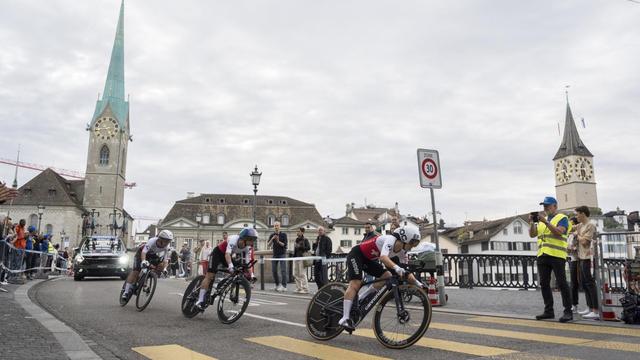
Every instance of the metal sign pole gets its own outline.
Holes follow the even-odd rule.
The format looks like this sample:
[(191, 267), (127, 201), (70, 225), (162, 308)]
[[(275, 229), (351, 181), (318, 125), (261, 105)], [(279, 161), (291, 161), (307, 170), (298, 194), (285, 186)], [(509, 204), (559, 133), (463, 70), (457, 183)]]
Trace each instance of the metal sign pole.
[(438, 225), (436, 219), (436, 212), (434, 195), (434, 191), (432, 187), (430, 189), (431, 204), (433, 217), (433, 228), (432, 241), (435, 245), (436, 247), (436, 251), (440, 251), (439, 244), (439, 237), (437, 233), (437, 227)]

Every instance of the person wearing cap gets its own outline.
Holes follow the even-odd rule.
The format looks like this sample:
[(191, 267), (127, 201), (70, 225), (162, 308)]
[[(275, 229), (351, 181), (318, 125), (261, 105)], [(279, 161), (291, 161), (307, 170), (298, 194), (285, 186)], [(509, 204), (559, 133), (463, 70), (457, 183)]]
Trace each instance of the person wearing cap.
[(541, 204), (544, 212), (529, 214), (529, 221), (530, 225), (529, 234), (531, 238), (538, 237), (537, 263), (540, 285), (545, 307), (543, 313), (535, 317), (538, 320), (555, 318), (552, 289), (550, 285), (551, 273), (554, 273), (561, 292), (564, 312), (559, 321), (564, 323), (573, 320), (571, 295), (566, 276), (565, 270), (567, 255), (567, 236), (571, 229), (571, 225), (568, 216), (558, 212), (557, 200), (552, 197), (545, 197)]

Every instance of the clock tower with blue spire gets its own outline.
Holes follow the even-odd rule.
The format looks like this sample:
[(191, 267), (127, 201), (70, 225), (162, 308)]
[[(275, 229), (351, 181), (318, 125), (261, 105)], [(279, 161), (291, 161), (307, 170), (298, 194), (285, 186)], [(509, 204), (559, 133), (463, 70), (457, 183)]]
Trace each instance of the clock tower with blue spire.
[(123, 206), (127, 159), (127, 149), (130, 138), (129, 113), (129, 101), (125, 99), (124, 76), (124, 0), (121, 4), (114, 43), (112, 50), (108, 72), (102, 96), (98, 98), (91, 122), (86, 126), (89, 133), (89, 140), (83, 202), (83, 207), (90, 211), (94, 210), (94, 222), (103, 226), (95, 230), (108, 235), (110, 226), (117, 217), (117, 223), (121, 223), (124, 216)]

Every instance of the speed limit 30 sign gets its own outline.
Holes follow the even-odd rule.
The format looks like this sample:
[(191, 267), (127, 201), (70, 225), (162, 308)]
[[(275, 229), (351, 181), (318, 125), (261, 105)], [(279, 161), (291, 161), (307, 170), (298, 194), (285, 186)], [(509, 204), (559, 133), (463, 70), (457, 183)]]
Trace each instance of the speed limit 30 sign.
[(439, 154), (437, 150), (422, 149), (418, 149), (417, 153), (419, 172), (420, 185), (424, 188), (433, 188), (438, 189), (442, 187), (440, 163), (439, 162)]

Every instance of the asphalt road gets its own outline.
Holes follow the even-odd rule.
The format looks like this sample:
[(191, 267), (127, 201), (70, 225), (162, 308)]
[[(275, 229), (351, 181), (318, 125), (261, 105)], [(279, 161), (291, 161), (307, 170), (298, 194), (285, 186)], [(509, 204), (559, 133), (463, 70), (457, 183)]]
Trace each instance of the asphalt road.
[[(219, 323), (214, 307), (192, 319), (183, 318), (180, 309), (180, 301), (187, 282), (177, 279), (161, 279), (151, 304), (142, 312), (137, 312), (132, 301), (124, 309), (117, 303), (122, 282), (118, 280), (87, 279), (77, 283), (66, 277), (40, 284), (31, 291), (32, 299), (77, 331), (98, 355), (106, 359), (162, 359), (156, 355), (144, 356), (133, 350), (168, 353), (176, 348), (153, 348), (157, 346), (177, 344), (185, 351), (192, 351), (217, 359), (293, 359), (306, 358), (301, 353), (314, 355), (321, 358), (370, 358), (374, 356), (385, 358), (422, 359), (466, 359), (484, 356), (505, 359), (636, 359), (640, 357), (640, 329), (627, 329), (577, 324), (569, 324), (451, 314), (434, 312), (431, 326), (420, 343), (403, 350), (386, 349), (374, 338), (344, 334), (328, 342), (313, 341), (304, 327), (306, 308), (310, 299), (300, 296), (254, 291), (247, 313), (237, 322), (231, 325)], [(365, 336), (370, 327), (365, 324), (363, 328)]]

